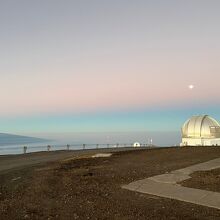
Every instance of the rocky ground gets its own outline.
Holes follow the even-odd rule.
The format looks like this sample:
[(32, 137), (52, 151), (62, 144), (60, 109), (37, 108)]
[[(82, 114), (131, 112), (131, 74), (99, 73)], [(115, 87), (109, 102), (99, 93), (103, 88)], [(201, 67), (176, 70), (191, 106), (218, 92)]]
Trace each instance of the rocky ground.
[(181, 183), (182, 186), (184, 186), (192, 188), (196, 188), (210, 191), (219, 192), (220, 192), (220, 168), (208, 171), (201, 171), (195, 172), (189, 176), (191, 176), (191, 178), (182, 182)]
[(168, 172), (220, 157), (220, 148), (214, 147), (189, 147), (187, 148), (171, 148), (131, 151), (115, 152), (110, 158), (90, 158), (86, 156), (76, 159), (50, 162), (46, 164), (31, 165), (11, 170), (0, 174), (0, 219), (62, 219), (136, 219), (220, 219), (220, 210), (200, 206), (192, 204), (129, 191), (121, 188), (122, 185), (127, 184), (133, 181)]

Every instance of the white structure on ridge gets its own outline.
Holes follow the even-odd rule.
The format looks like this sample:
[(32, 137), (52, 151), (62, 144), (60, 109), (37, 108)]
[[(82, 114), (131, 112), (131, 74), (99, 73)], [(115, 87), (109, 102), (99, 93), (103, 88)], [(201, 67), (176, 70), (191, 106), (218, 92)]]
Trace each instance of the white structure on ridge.
[(220, 124), (214, 119), (207, 115), (201, 115), (199, 116), (194, 116), (185, 122), (185, 123), (182, 128), (182, 141), (181, 146), (220, 146)]
[(141, 147), (141, 144), (139, 142), (135, 142), (133, 145), (133, 147)]

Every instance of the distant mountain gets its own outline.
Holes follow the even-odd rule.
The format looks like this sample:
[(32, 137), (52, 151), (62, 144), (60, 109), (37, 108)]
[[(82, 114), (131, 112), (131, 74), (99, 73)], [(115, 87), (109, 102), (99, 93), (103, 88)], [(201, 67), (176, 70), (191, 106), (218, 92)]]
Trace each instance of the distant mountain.
[(46, 142), (47, 140), (45, 139), (30, 137), (17, 135), (9, 134), (0, 133), (0, 146), (11, 145), (22, 144), (39, 143)]

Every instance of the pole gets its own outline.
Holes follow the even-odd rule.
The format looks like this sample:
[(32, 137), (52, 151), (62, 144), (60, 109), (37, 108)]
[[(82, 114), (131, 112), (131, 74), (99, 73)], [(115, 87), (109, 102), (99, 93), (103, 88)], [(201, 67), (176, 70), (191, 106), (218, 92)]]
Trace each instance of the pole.
[(27, 150), (27, 146), (24, 146), (23, 149), (23, 153), (26, 154)]
[(47, 147), (47, 148), (48, 153), (51, 149), (51, 146), (49, 144)]

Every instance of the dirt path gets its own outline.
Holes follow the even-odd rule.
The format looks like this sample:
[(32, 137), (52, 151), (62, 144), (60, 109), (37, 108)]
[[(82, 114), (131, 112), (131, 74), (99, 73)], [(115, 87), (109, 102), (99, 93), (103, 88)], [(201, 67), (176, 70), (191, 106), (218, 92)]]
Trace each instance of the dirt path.
[(0, 156), (0, 173), (8, 171), (14, 169), (18, 169), (22, 167), (51, 162), (55, 161), (72, 157), (76, 157), (85, 155), (98, 153), (105, 152), (116, 152), (134, 150), (139, 150), (143, 148), (136, 149), (138, 148), (133, 148), (129, 147), (131, 148), (118, 148), (100, 149), (80, 150), (61, 151), (41, 152), (24, 154), (20, 155), (16, 155)]

